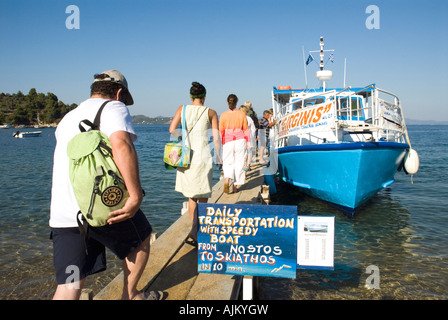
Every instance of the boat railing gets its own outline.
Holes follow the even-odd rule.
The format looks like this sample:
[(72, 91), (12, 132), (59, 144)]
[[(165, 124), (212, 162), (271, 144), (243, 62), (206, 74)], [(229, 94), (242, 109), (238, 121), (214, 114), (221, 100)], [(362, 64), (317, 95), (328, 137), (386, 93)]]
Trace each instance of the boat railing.
[[(354, 131), (377, 132), (378, 139), (399, 141), (403, 135), (404, 119), (402, 112), (400, 101), (396, 95), (387, 91), (375, 87), (375, 85), (371, 84), (355, 92), (351, 92), (345, 96), (338, 96), (336, 107), (337, 118), (335, 119), (339, 124), (339, 125), (349, 131)], [(399, 126), (395, 127), (385, 127), (382, 111), (380, 105), (380, 100), (392, 109), (399, 110), (401, 120)], [(352, 97), (359, 97), (363, 92), (374, 89), (370, 96), (365, 95), (364, 103), (363, 107), (360, 107), (360, 99), (352, 100)], [(381, 92), (391, 96), (394, 98), (394, 102), (390, 102), (379, 98), (379, 92)], [(353, 108), (354, 105), (347, 103), (346, 107), (342, 108), (341, 99), (349, 99), (349, 102), (356, 101), (356, 108)], [(367, 97), (371, 98), (370, 102), (368, 101)]]
[(386, 94), (390, 95), (396, 99), (396, 102), (399, 102), (399, 98), (394, 94), (385, 90), (378, 88), (377, 89), (378, 92), (382, 92)]
[(323, 137), (311, 132), (305, 132), (298, 134), (294, 132), (291, 132), (284, 135), (280, 136), (276, 134), (274, 136), (274, 141), (275, 145), (277, 148), (286, 146), (286, 142), (289, 136), (298, 137), (299, 141), (298, 145), (303, 145), (303, 143), (304, 139), (308, 141), (312, 144), (320, 144), (325, 143), (327, 142), (327, 138)]
[[(280, 119), (287, 114), (294, 111), (293, 105), (303, 106), (306, 100), (315, 98), (321, 96), (325, 96), (327, 101), (334, 101), (335, 107), (333, 117), (334, 128), (333, 126), (334, 136), (337, 142), (339, 137), (338, 130), (342, 128), (345, 131), (356, 133), (374, 133), (377, 140), (404, 142), (403, 137), (410, 146), (410, 143), (400, 101), (396, 95), (385, 90), (377, 88), (373, 83), (357, 91), (352, 91), (350, 86), (338, 91), (334, 90), (312, 94), (297, 99), (283, 105), (281, 102), (274, 100), (275, 119)], [(400, 115), (399, 125), (395, 126), (386, 123), (380, 103), (386, 104), (390, 108), (397, 110)], [(393, 102), (380, 98), (378, 93), (383, 93), (393, 98)], [(301, 130), (288, 134), (282, 134), (282, 138), (292, 135), (302, 136)], [(305, 135), (309, 134), (309, 129), (302, 132)], [(346, 105), (340, 102), (346, 98)], [(279, 123), (278, 124), (276, 130), (280, 130)], [(366, 94), (366, 90), (372, 90)], [(318, 143), (324, 142), (320, 139)]]
[(375, 89), (375, 84), (370, 84), (366, 86), (360, 90), (356, 91), (355, 94), (359, 94), (367, 90), (368, 89)]
[[(343, 126), (347, 126), (353, 121), (361, 121), (361, 118), (364, 123), (367, 119), (367, 111), (372, 109), (372, 106), (366, 103), (362, 104), (360, 99), (356, 99), (356, 108), (353, 108), (352, 101), (353, 97), (359, 98), (360, 94), (367, 90), (375, 89), (375, 84), (371, 84), (366, 86), (360, 90), (353, 92), (350, 91), (348, 95), (340, 95), (344, 92), (351, 89), (351, 86), (348, 87), (336, 93), (335, 101), (337, 102), (336, 105), (337, 111), (336, 109), (337, 116), (334, 121), (340, 122)], [(347, 103), (347, 107), (342, 108), (341, 99), (347, 99), (347, 102), (350, 101), (350, 103)], [(362, 118), (361, 114), (366, 115)], [(361, 108), (360, 105), (364, 105)]]
[[(336, 110), (337, 116), (334, 120), (343, 123), (345, 122), (360, 121), (362, 117), (363, 111), (370, 109), (372, 107), (366, 106), (368, 107), (360, 107), (360, 100), (356, 98), (356, 108), (353, 108), (353, 94), (349, 94), (348, 96), (336, 96)], [(341, 100), (347, 100), (346, 108), (342, 106)]]
[[(411, 147), (411, 145), (403, 112), (400, 99), (394, 94), (388, 91), (376, 87), (377, 92), (375, 95), (375, 106), (378, 116), (378, 120), (379, 126), (381, 121), (382, 113), (381, 115), (380, 101), (395, 109), (399, 111), (400, 117), (400, 127), (395, 129), (388, 128), (384, 128), (385, 136), (388, 141), (391, 134), (392, 138), (389, 140), (399, 140), (403, 135), (407, 144)], [(394, 102), (390, 102), (384, 99), (379, 98), (379, 93), (381, 92), (394, 98)]]

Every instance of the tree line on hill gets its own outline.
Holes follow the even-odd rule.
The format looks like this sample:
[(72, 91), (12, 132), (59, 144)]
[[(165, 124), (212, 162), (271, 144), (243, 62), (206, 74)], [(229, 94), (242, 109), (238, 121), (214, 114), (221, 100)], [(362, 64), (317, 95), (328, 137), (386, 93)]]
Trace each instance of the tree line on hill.
[(135, 124), (168, 124), (171, 122), (172, 118), (173, 117), (165, 117), (161, 116), (155, 117), (149, 117), (142, 115), (134, 115), (136, 116), (132, 116), (132, 122)]
[(0, 93), (0, 124), (23, 125), (53, 125), (58, 123), (65, 114), (77, 107), (75, 103), (68, 105), (59, 100), (57, 96), (49, 91), (47, 94), (41, 93), (37, 93), (35, 88), (31, 88), (27, 96), (20, 91), (14, 94), (4, 93)]
[[(9, 124), (14, 126), (21, 125), (29, 126), (40, 125), (56, 125), (62, 118), (67, 113), (77, 107), (77, 103), (68, 105), (59, 100), (57, 96), (49, 91), (47, 94), (37, 92), (33, 87), (26, 95), (19, 91), (13, 94), (5, 93), (0, 93), (0, 124)], [(141, 115), (132, 116), (133, 123), (138, 124), (163, 124), (170, 123), (171, 117), (158, 117), (152, 118)]]

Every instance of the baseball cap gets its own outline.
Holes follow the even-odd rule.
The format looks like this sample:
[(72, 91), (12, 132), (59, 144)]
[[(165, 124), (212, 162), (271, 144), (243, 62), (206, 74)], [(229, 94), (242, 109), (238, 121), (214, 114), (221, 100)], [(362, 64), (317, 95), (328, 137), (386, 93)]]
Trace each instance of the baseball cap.
[(107, 75), (109, 76), (103, 79), (94, 79), (94, 82), (103, 81), (111, 81), (119, 84), (126, 88), (125, 92), (123, 94), (123, 102), (127, 105), (131, 105), (135, 104), (129, 90), (127, 81), (123, 74), (117, 70), (110, 70), (100, 73), (103, 74)]

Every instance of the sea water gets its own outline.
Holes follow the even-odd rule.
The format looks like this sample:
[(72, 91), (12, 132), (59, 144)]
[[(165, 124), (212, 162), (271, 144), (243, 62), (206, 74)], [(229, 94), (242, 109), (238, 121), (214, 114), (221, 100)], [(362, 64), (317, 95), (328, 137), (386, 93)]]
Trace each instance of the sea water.
[(334, 270), (297, 270), (297, 277), (293, 280), (275, 280), (271, 278), (264, 278), (261, 282), (261, 298), (270, 299), (448, 299), (448, 241), (446, 235), (448, 225), (448, 126), (408, 126), (412, 148), (418, 152), (420, 160), (420, 168), (418, 173), (412, 177), (401, 172), (396, 172), (394, 184), (375, 195), (354, 217), (350, 218), (330, 205), (299, 193), (297, 189), (282, 185), (280, 189), (278, 202), (297, 206), (299, 215), (335, 216)]
[[(296, 279), (262, 278), (260, 282), (260, 298), (293, 300), (298, 299), (448, 299), (448, 268), (447, 264), (448, 250), (446, 232), (448, 225), (448, 150), (448, 126), (408, 126), (413, 149), (418, 151), (420, 158), (420, 171), (412, 178), (402, 172), (397, 172), (395, 183), (380, 192), (369, 201), (358, 214), (351, 218), (324, 202), (305, 196), (292, 187), (281, 184), (276, 204), (296, 205), (299, 215), (335, 215), (334, 271), (298, 270)], [(17, 139), (11, 136), (16, 129), (0, 129), (0, 193), (1, 201), (0, 238), (0, 299), (50, 299), (56, 287), (52, 258), (52, 246), (48, 224), (51, 193), (51, 179), (55, 141), (53, 128), (43, 128), (40, 137)], [(174, 191), (175, 171), (166, 170), (162, 162), (164, 144), (169, 141), (168, 125), (135, 125), (138, 138), (135, 144), (139, 157), (141, 181), (146, 193), (142, 206), (156, 233), (161, 234), (180, 217), (182, 205), (186, 198)], [(108, 253), (108, 270), (87, 279), (86, 286), (97, 293), (121, 271), (121, 262), (112, 255)], [(380, 287), (369, 289), (373, 274)], [(220, 173), (215, 167), (213, 182), (217, 182)], [(370, 272), (369, 266), (375, 266), (378, 274)]]

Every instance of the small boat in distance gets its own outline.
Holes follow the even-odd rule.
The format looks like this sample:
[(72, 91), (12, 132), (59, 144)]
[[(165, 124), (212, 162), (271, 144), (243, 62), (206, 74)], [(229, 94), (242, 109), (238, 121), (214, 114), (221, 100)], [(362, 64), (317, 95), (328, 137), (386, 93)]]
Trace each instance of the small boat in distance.
[[(411, 146), (400, 101), (396, 95), (378, 88), (373, 84), (362, 87), (350, 87), (331, 89), (326, 89), (326, 82), (332, 78), (332, 71), (323, 69), (324, 46), (322, 36), (320, 40), (320, 69), (315, 74), (322, 84), (320, 88), (310, 89), (306, 88), (294, 89), (289, 86), (274, 87), (272, 94), (273, 111), (276, 122), (271, 149), (278, 155), (278, 174), (282, 180), (297, 187), (304, 193), (336, 205), (352, 215), (363, 204), (380, 190), (393, 184), (395, 172), (402, 169), (407, 173), (413, 175), (418, 171), (419, 161), (417, 152)], [(314, 60), (311, 53), (319, 51), (310, 51), (307, 64)], [(334, 59), (332, 53), (329, 59)]]
[(20, 138), (37, 137), (41, 135), (42, 131), (23, 132), (18, 131), (13, 134), (13, 137), (18, 138)]

